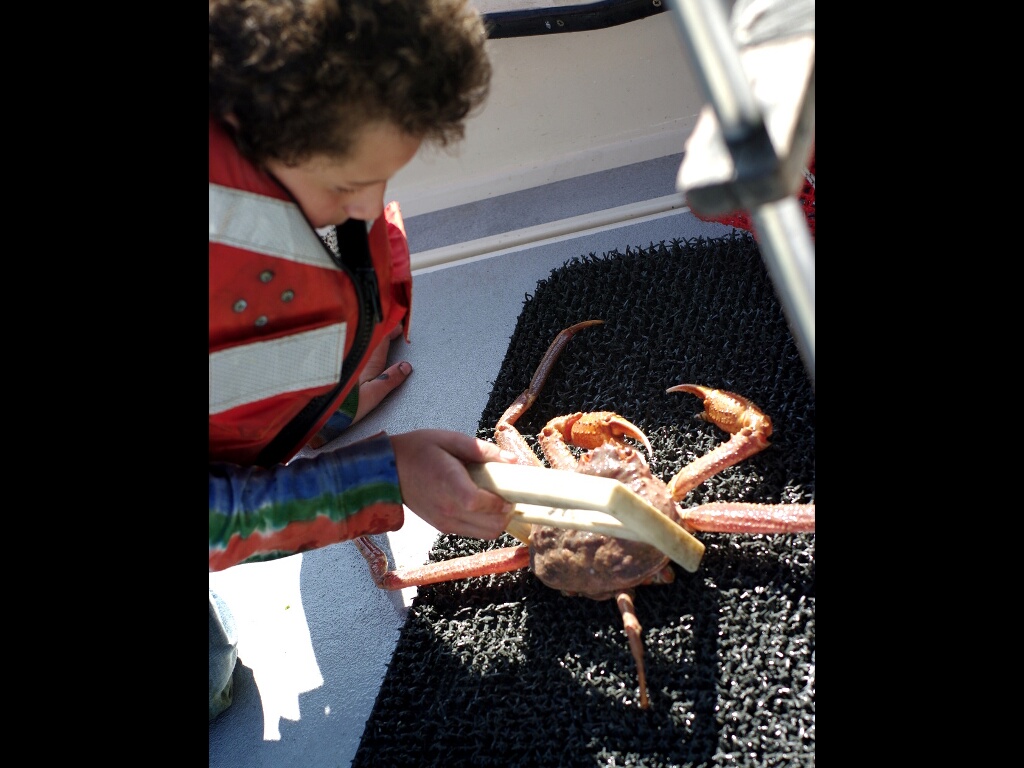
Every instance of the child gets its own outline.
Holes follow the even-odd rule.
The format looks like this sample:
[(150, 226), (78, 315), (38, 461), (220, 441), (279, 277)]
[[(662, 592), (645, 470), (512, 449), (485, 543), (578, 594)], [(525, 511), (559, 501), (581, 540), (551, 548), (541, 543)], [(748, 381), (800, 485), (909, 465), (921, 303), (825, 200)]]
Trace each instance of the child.
[[(405, 361), (384, 370), (390, 341), (403, 332), (408, 342), (411, 277), (408, 248), (398, 205), (384, 205), (385, 185), (427, 141), (444, 147), (464, 137), (464, 121), (488, 95), (491, 70), (485, 49), (486, 29), (470, 0), (210, 0), (210, 121), (209, 365), (210, 571), (244, 562), (277, 557), (402, 527), (404, 505), (442, 532), (491, 540), (508, 525), (512, 505), (473, 484), (466, 463), (515, 460), (492, 444), (460, 433), (432, 429), (387, 435), (290, 461), (304, 445), (324, 446), (401, 384), (412, 370)], [(228, 605), (210, 592), (210, 721), (231, 704), (237, 640)]]

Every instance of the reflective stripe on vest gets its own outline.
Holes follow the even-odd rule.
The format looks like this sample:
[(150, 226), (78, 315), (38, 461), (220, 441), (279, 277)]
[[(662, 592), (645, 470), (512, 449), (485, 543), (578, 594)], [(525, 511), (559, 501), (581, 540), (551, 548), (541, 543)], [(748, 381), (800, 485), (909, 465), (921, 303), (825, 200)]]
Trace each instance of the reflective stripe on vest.
[[(343, 361), (348, 324), (341, 321), (324, 327), (266, 340), (256, 340), (209, 353), (209, 411), (211, 415), (286, 393), (337, 384)], [(304, 265), (333, 270), (337, 269), (319, 238), (295, 204), (262, 195), (209, 183), (210, 241), (276, 257)]]
[(248, 403), (259, 401), (279, 394), (333, 384), (338, 381), (343, 359), (347, 324), (342, 322), (314, 330), (228, 348), (209, 355), (209, 414), (215, 414)]
[(333, 269), (334, 265), (323, 244), (295, 204), (248, 192), (209, 183), (210, 240), (243, 249), (266, 254), (307, 265)]

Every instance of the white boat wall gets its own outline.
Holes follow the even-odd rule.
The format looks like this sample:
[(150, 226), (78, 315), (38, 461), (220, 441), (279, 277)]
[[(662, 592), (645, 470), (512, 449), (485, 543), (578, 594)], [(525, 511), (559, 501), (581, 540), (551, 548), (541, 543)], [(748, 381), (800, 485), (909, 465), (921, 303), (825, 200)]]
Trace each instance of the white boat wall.
[[(489, 43), (494, 69), (491, 96), (480, 113), (468, 121), (466, 138), (451, 155), (441, 151), (422, 152), (391, 181), (390, 194), (399, 200), (407, 217), (681, 152), (704, 103), (670, 14), (659, 13), (644, 19), (590, 31), (493, 39)], [(498, 3), (479, 1), (481, 9)]]

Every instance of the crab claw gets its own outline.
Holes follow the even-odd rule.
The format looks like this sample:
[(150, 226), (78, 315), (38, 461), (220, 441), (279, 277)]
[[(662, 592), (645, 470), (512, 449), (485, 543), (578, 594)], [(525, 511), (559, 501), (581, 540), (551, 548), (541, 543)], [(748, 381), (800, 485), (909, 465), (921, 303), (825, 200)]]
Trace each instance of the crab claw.
[(563, 433), (567, 440), (573, 444), (588, 450), (610, 441), (619, 441), (624, 436), (632, 438), (643, 445), (649, 456), (652, 455), (652, 448), (648, 439), (641, 429), (621, 416), (613, 412), (592, 412), (583, 414), (566, 426), (571, 428)]
[(748, 399), (735, 393), (694, 384), (681, 384), (666, 389), (668, 393), (687, 392), (702, 398), (705, 411), (699, 416), (707, 421), (732, 434), (740, 432), (755, 436), (766, 441), (772, 433), (772, 425), (770, 417)]
[(732, 435), (728, 442), (717, 447), (713, 450), (682, 468), (669, 483), (669, 491), (674, 501), (681, 502), (688, 492), (715, 474), (764, 449), (769, 445), (768, 438), (772, 433), (771, 419), (752, 402), (746, 398), (731, 392), (693, 384), (682, 384), (669, 388), (667, 392), (687, 392), (703, 398), (704, 411), (698, 416)]

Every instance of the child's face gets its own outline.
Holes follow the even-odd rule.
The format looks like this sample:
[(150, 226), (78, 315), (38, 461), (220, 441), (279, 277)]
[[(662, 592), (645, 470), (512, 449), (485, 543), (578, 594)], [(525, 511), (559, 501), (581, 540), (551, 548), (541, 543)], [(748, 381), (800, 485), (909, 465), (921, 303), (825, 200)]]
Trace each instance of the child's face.
[(267, 162), (268, 171), (290, 192), (315, 228), (341, 224), (350, 218), (372, 221), (382, 213), (384, 205), (384, 193), (387, 181), (411, 160), (423, 141), (403, 133), (391, 124), (375, 124), (363, 130), (354, 143), (352, 152), (342, 161), (323, 155), (315, 156), (297, 166), (289, 167), (278, 161)]

